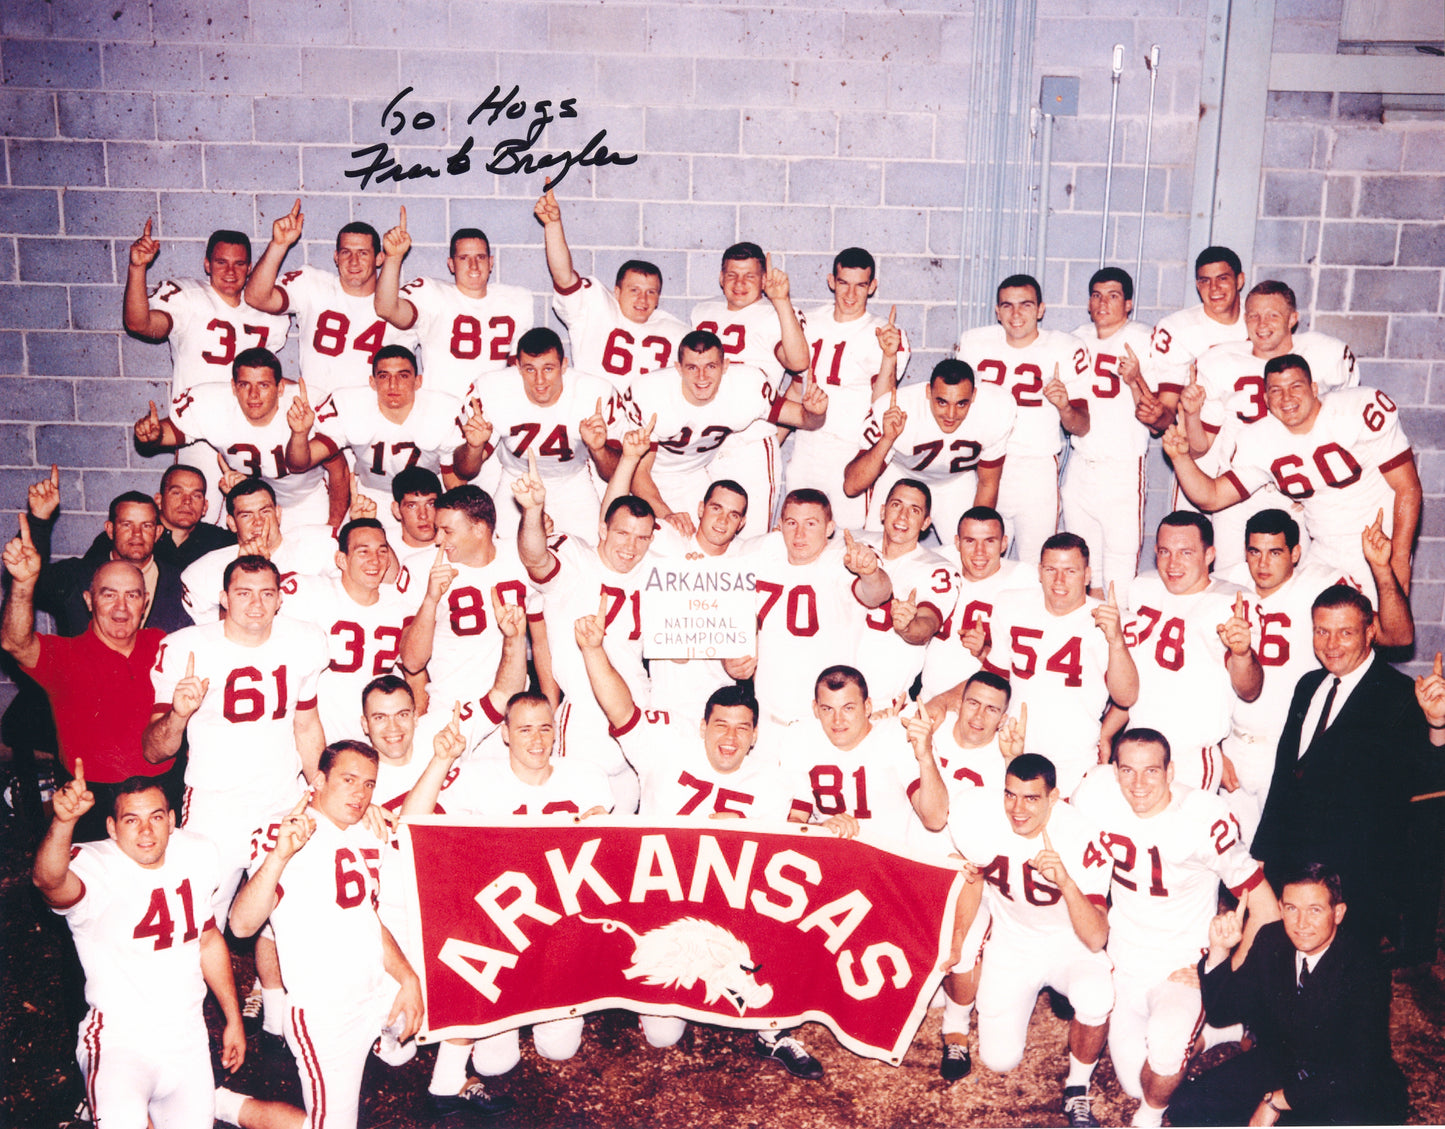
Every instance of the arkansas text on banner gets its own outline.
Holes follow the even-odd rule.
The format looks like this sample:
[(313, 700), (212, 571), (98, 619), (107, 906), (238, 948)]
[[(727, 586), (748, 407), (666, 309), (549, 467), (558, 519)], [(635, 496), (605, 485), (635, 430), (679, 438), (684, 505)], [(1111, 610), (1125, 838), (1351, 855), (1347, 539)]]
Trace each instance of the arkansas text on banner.
[(426, 991), (426, 1039), (485, 1036), (534, 1022), (615, 1007), (742, 1028), (788, 1028), (808, 1019), (825, 1023), (854, 1052), (898, 1064), (925, 1012), (951, 939), (953, 908), (962, 880), (958, 871), (912, 860), (860, 841), (841, 840), (821, 828), (736, 821), (639, 823), (603, 817), (572, 825), (498, 819), (487, 824), (435, 815), (404, 824), (402, 867), (413, 960)]

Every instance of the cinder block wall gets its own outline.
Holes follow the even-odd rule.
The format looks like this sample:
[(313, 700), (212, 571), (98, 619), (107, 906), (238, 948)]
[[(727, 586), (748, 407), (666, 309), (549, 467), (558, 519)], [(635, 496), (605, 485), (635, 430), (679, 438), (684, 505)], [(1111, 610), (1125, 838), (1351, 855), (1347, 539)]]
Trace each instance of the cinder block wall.
[[(545, 99), (553, 116), (572, 98), (576, 116), (550, 122), (531, 153), (580, 152), (600, 129), (607, 149), (637, 162), (570, 169), (559, 188), (579, 271), (607, 275), (638, 250), (664, 268), (666, 306), (681, 315), (715, 292), (720, 248), (740, 237), (762, 242), (789, 271), (800, 306), (828, 301), (823, 279), (834, 249), (861, 243), (880, 257), (879, 303), (895, 303), (918, 351), (911, 373), (924, 373), (953, 343), (974, 28), (972, 7), (957, 0), (920, 0), (903, 11), (855, 0), (719, 6), (704, 1), (596, 5), (572, 0), (480, 4), (469, 0), (154, 0), (150, 5), (98, 6), (78, 0), (23, 0), (0, 11), (0, 117), (5, 133), (0, 242), (0, 507), (23, 505), (24, 487), (54, 461), (62, 466), (61, 552), (79, 552), (97, 529), (109, 498), (124, 488), (153, 489), (163, 463), (135, 455), (128, 427), (167, 386), (168, 349), (128, 339), (118, 328), (127, 249), (149, 214), (164, 247), (151, 278), (198, 274), (205, 236), (217, 226), (250, 230), (259, 256), (273, 219), (301, 195), (308, 228), (287, 264), (328, 263), (335, 228), (354, 218), (388, 228), (404, 203), (415, 243), (405, 274), (442, 274), (449, 230), (477, 223), (494, 239), (498, 280), (532, 287), (539, 320), (549, 316), (540, 232), (530, 214), (544, 174), (486, 172), (497, 143), (527, 135)], [(1429, 494), (1445, 493), (1445, 348), (1440, 292), (1445, 245), (1445, 143), (1436, 125), (1381, 125), (1367, 98), (1280, 94), (1271, 98), (1254, 278), (1285, 277), (1298, 288), (1308, 321), (1352, 339), (1366, 375), (1401, 401)], [(1184, 302), (1190, 280), (1188, 234), (1205, 10), (1203, 0), (1041, 1), (1034, 44), (1036, 73), (1080, 76), (1079, 116), (1059, 119), (1055, 133), (1046, 288), (1051, 326), (1078, 325), (1099, 246), (1113, 43), (1124, 43), (1109, 241), (1110, 260), (1133, 269), (1137, 240), (1149, 76), (1141, 61), (1153, 42), (1161, 46), (1139, 315), (1147, 321)], [(1444, 643), (1445, 538), (1429, 499), (1417, 571), (1421, 655)], [(1276, 41), (1292, 50), (1333, 51), (1339, 0), (1281, 2)], [(402, 171), (429, 166), (441, 174), (360, 186), (358, 150), (385, 142)], [(451, 176), (447, 160), (471, 137), (470, 169)], [(505, 109), (468, 118), (498, 87), (500, 103), (517, 86)], [(1163, 470), (1154, 467), (1152, 509), (1162, 509)]]

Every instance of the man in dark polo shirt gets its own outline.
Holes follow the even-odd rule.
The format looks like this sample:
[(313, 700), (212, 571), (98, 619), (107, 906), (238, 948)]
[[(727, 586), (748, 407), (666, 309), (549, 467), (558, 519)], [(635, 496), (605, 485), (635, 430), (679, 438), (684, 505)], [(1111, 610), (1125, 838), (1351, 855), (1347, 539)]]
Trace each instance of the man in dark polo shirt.
[(5, 546), (2, 559), (11, 579), (0, 624), (0, 644), (48, 694), (56, 722), (62, 768), (71, 773), (77, 755), (84, 757), (88, 787), (96, 795), (95, 818), (82, 817), (74, 837), (78, 841), (107, 838), (104, 816), (110, 809), (114, 788), (134, 774), (166, 778), (168, 766), (151, 765), (141, 754), (141, 738), (153, 704), (150, 670), (166, 632), (141, 626), (147, 603), (146, 584), (139, 568), (125, 560), (108, 561), (96, 569), (83, 599), (90, 611), (89, 628), (77, 636), (37, 635), (34, 628), (34, 594), (41, 571), (41, 557), (32, 540), (27, 515), (20, 516), (20, 535)]

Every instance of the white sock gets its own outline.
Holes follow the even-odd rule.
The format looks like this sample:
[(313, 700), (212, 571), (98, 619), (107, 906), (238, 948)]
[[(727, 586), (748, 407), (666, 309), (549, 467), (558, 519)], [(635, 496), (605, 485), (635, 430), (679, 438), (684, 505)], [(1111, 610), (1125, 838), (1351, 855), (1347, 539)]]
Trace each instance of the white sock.
[(1069, 1057), (1069, 1068), (1065, 1083), (1065, 1087), (1088, 1087), (1095, 1067), (1097, 1063), (1083, 1063), (1070, 1052)]
[(971, 1018), (974, 1004), (960, 1004), (955, 1002), (945, 994), (942, 1023), (942, 1035), (959, 1034), (967, 1035), (971, 1029)]
[(438, 1045), (437, 1058), (429, 1088), (430, 1093), (441, 1095), (458, 1095), (467, 1082), (467, 1064), (473, 1047), (470, 1042), (458, 1044), (444, 1041)]
[(1233, 1024), (1222, 1028), (1211, 1026), (1206, 1024), (1203, 1028), (1201, 1034), (1204, 1050), (1226, 1043), (1237, 1042), (1243, 1037), (1243, 1024)]
[(215, 1118), (229, 1125), (240, 1125), (240, 1109), (248, 1097), (222, 1087), (217, 1087), (215, 1091), (214, 1106)]
[(1147, 1101), (1142, 1101), (1130, 1124), (1137, 1129), (1157, 1129), (1162, 1126), (1163, 1117), (1165, 1110), (1151, 1106)]
[(282, 1035), (284, 1030), (284, 1018), (286, 1006), (286, 992), (284, 988), (267, 988), (263, 986), (261, 990), (263, 1005), (263, 1031), (275, 1035)]

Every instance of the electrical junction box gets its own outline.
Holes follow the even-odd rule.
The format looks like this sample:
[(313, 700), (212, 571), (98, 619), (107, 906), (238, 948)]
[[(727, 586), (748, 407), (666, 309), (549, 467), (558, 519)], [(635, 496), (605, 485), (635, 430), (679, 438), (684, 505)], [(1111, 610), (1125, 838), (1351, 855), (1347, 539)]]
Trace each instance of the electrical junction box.
[(1079, 78), (1066, 76), (1043, 76), (1040, 108), (1043, 113), (1058, 116), (1077, 116), (1079, 95)]

